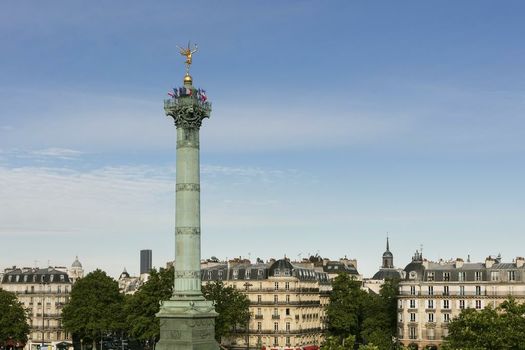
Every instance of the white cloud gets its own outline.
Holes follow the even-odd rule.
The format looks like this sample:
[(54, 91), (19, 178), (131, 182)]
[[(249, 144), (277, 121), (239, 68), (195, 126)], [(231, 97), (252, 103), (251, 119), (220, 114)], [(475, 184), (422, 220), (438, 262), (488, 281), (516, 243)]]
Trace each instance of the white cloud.
[(37, 150), (30, 152), (32, 154), (38, 156), (50, 157), (62, 159), (71, 159), (76, 158), (81, 155), (82, 155), (83, 152), (82, 152), (75, 150), (64, 148), (50, 147), (52, 148), (49, 148)]

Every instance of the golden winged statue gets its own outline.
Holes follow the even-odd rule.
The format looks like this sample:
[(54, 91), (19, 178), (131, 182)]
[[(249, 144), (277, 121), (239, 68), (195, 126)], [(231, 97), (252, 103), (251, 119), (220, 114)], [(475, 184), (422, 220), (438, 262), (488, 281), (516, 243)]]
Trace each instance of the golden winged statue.
[(190, 46), (190, 42), (188, 42), (188, 46), (186, 48), (182, 48), (178, 46), (177, 47), (179, 50), (181, 55), (186, 57), (185, 66), (186, 64), (186, 73), (189, 74), (189, 70), (190, 66), (192, 63), (192, 55), (198, 51), (198, 48), (196, 44), (193, 46), (193, 50)]

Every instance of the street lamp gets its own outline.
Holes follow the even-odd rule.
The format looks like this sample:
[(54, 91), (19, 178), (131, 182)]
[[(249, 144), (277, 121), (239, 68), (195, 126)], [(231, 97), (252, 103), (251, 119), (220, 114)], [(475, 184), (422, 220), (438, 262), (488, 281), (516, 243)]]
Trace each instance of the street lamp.
[[(246, 331), (246, 349), (249, 350), (250, 334), (249, 332), (251, 313), (247, 320)], [(253, 285), (247, 281), (245, 284), (244, 282), (245, 291), (248, 292), (250, 287)], [(249, 300), (249, 295), (248, 298)]]

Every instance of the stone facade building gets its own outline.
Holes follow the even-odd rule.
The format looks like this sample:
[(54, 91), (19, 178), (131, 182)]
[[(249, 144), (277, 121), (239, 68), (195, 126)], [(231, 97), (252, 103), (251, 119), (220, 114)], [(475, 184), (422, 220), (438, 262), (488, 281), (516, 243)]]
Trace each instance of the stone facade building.
[(0, 289), (15, 293), (20, 301), (26, 309), (29, 317), (29, 324), (31, 328), (25, 350), (36, 350), (37, 345), (43, 345), (54, 350), (57, 343), (64, 342), (71, 343), (71, 336), (63, 329), (61, 312), (64, 305), (68, 301), (73, 283), (79, 278), (83, 277), (82, 266), (77, 258), (69, 270), (65, 267), (31, 268), (26, 267), (22, 268), (14, 267), (5, 269), (0, 284)]
[(287, 258), (265, 263), (259, 260), (253, 264), (248, 260), (237, 259), (226, 263), (214, 263), (209, 266), (204, 265), (201, 274), (203, 284), (219, 280), (223, 281), (225, 285), (234, 287), (246, 294), (250, 301), (250, 310), (251, 316), (248, 329), (242, 328), (230, 339), (223, 340), (224, 345), (231, 349), (318, 349), (323, 339), (323, 331), (326, 318), (325, 313), (325, 307), (328, 302), (331, 288), (330, 281), (327, 273), (316, 271), (313, 267), (309, 268), (290, 262)]
[(442, 340), (448, 333), (448, 323), (465, 308), (481, 309), (489, 305), (495, 307), (511, 295), (520, 301), (525, 300), (525, 258), (519, 257), (510, 263), (502, 263), (500, 257), (487, 257), (484, 263), (473, 263), (459, 259), (448, 261), (431, 262), (423, 258), (421, 253), (416, 252), (411, 262), (404, 268), (405, 276), (399, 286), (398, 315), (398, 338), (403, 345), (416, 344), (420, 350), (426, 347), (437, 349), (441, 346)]

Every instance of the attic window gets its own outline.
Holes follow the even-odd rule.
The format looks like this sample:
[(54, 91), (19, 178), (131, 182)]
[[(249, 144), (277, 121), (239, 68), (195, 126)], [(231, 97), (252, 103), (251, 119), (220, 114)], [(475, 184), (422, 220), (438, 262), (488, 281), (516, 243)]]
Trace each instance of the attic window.
[(18, 275), (16, 275), (16, 282), (19, 282), (20, 276)]
[(251, 269), (247, 269), (245, 272), (245, 277), (246, 279), (250, 279), (251, 273)]
[(212, 278), (212, 272), (210, 269), (208, 272), (208, 280), (211, 280)]
[(337, 270), (339, 269), (339, 266), (334, 266), (334, 269)]
[(233, 271), (233, 279), (238, 279), (238, 272), (240, 272), (236, 269), (234, 270)]
[(290, 276), (290, 269), (284, 269), (284, 276)]
[(27, 282), (28, 278), (28, 276), (26, 275), (24, 275), (24, 282)]
[(43, 275), (41, 275), (41, 282), (45, 282), (44, 281), (45, 276)]
[(65, 275), (60, 275), (60, 281), (63, 282), (65, 281)]
[(55, 275), (50, 275), (50, 282), (53, 282), (54, 280)]

